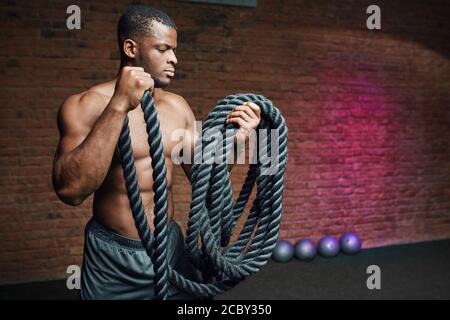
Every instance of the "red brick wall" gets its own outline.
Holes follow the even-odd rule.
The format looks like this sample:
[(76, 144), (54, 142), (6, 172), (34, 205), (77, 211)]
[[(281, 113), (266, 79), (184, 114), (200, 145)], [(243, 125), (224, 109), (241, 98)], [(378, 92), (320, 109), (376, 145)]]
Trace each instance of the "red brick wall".
[[(366, 8), (372, 1), (279, 1), (259, 0), (256, 9), (166, 1), (151, 2), (173, 17), (179, 27), (178, 76), (171, 89), (188, 100), (198, 120), (203, 119), (217, 101), (229, 93), (253, 92), (267, 96), (282, 110), (289, 128), (289, 160), (287, 172), (282, 237), (292, 241), (306, 236), (316, 240), (326, 234), (338, 236), (345, 231), (358, 231), (367, 247), (445, 238), (450, 237), (450, 124), (449, 7), (445, 1), (376, 1), (382, 12), (382, 31), (366, 30)], [(56, 197), (51, 187), (51, 163), (58, 139), (55, 116), (59, 106), (68, 96), (114, 76), (118, 66), (115, 33), (117, 18), (126, 6), (112, 1), (75, 1), (81, 8), (82, 30), (70, 31), (66, 29), (66, 8), (74, 1), (30, 1), (9, 0), (0, 2), (1, 21), (0, 76), (0, 283), (8, 283), (63, 278), (68, 265), (81, 263), (84, 224), (91, 214), (92, 198), (79, 207), (64, 206)], [(176, 168), (177, 220), (185, 224), (190, 192), (181, 170)], [(244, 178), (245, 167), (237, 167), (232, 173), (236, 192)]]

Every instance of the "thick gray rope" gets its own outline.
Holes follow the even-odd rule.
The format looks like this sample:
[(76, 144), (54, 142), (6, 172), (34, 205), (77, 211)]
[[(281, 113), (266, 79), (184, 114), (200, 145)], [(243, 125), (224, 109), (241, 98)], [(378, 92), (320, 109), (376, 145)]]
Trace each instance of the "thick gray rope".
[[(212, 128), (222, 133), (224, 144), (219, 144), (213, 139), (206, 141), (198, 139), (195, 146), (194, 161), (192, 165), (192, 199), (186, 236), (186, 245), (195, 266), (212, 275), (213, 281), (209, 283), (199, 283), (186, 278), (174, 270), (167, 262), (167, 209), (168, 199), (165, 162), (160, 127), (152, 96), (146, 91), (141, 102), (145, 118), (153, 170), (154, 210), (154, 237), (151, 233), (141, 200), (132, 151), (127, 116), (119, 140), (119, 147), (126, 186), (134, 220), (143, 244), (154, 265), (155, 277), (155, 299), (166, 299), (169, 280), (180, 288), (199, 296), (210, 296), (219, 294), (232, 287), (248, 276), (257, 272), (267, 263), (278, 240), (282, 210), (282, 195), (284, 188), (284, 176), (287, 159), (287, 129), (284, 118), (271, 101), (260, 95), (248, 94), (231, 95), (218, 102), (215, 108), (208, 116), (202, 130), (203, 138)], [(228, 168), (229, 146), (233, 146), (234, 135), (225, 135), (226, 130), (238, 128), (236, 124), (226, 124), (225, 119), (236, 105), (241, 105), (248, 100), (255, 103), (261, 108), (261, 121), (257, 129), (266, 129), (266, 136), (258, 137), (258, 164), (250, 164), (246, 179), (234, 207), (232, 201), (232, 191)], [(229, 245), (230, 238), (247, 203), (256, 181), (257, 192), (248, 217), (235, 243)], [(204, 155), (222, 155), (222, 161), (204, 161)], [(273, 142), (271, 129), (275, 129), (277, 133)], [(272, 170), (270, 174), (263, 174), (270, 166)], [(275, 150), (271, 150), (271, 145), (275, 141)], [(197, 247), (200, 239), (201, 248)]]

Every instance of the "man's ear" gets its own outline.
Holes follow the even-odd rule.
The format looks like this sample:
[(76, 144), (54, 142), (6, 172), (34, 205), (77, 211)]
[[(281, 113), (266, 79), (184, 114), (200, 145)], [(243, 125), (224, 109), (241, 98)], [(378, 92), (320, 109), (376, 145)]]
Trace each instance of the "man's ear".
[(123, 50), (125, 54), (128, 58), (134, 59), (136, 56), (137, 51), (138, 49), (138, 45), (134, 40), (130, 39), (125, 39), (124, 43), (123, 44)]

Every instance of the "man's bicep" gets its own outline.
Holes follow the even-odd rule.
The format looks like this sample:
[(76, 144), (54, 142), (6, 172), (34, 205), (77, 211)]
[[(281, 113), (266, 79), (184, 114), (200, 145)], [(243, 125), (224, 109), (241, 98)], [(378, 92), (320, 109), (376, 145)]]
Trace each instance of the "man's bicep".
[(187, 125), (186, 130), (187, 130), (186, 135), (186, 139), (185, 146), (191, 148), (192, 154), (193, 154), (195, 143), (199, 137), (199, 136), (196, 119), (191, 109), (189, 108)]
[(181, 165), (185, 173), (189, 180), (190, 180), (192, 164), (194, 155), (195, 143), (199, 137), (199, 133), (197, 131), (197, 125), (195, 117), (189, 105), (185, 101), (185, 134), (183, 138), (183, 147), (182, 151), (183, 157), (183, 161)]

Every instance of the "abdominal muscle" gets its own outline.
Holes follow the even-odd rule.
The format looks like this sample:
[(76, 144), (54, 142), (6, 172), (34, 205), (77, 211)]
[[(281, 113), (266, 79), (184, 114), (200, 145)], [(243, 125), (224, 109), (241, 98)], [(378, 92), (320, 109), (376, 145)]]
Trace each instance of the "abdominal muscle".
[[(103, 226), (111, 231), (131, 239), (140, 239), (136, 228), (127, 193), (121, 165), (114, 158), (112, 165), (100, 188), (94, 193), (93, 210), (93, 215)], [(153, 221), (154, 219), (153, 182), (151, 162), (149, 157), (146, 159), (135, 160), (136, 172), (138, 182), (140, 189), (141, 198), (147, 218), (148, 223), (153, 233), (154, 227)], [(172, 181), (172, 164), (170, 160), (166, 158), (168, 194), (168, 224), (172, 221), (174, 213), (173, 206)]]

